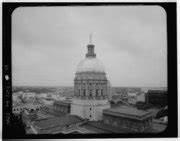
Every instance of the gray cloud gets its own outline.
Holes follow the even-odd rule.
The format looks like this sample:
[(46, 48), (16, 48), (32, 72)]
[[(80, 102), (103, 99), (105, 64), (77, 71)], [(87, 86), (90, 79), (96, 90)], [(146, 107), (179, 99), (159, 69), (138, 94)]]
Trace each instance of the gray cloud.
[(95, 45), (95, 51), (98, 57), (104, 64), (106, 69), (107, 75), (113, 86), (167, 86), (167, 68), (166, 13), (161, 7), (155, 6), (103, 6), (99, 7), (29, 7), (19, 8), (14, 11), (12, 18), (12, 46), (13, 68), (13, 85), (73, 85), (73, 80), (78, 62), (84, 58), (87, 49), (86, 47), (89, 41), (89, 34), (93, 31), (93, 42)]

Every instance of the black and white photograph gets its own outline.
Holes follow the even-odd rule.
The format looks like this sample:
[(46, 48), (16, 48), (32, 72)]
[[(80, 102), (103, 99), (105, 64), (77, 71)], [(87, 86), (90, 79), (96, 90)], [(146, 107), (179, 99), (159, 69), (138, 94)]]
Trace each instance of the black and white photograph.
[(154, 134), (163, 133), (169, 125), (168, 106), (169, 95), (168, 86), (168, 46), (167, 15), (166, 11), (162, 6), (156, 5), (78, 5), (74, 6), (20, 6), (13, 10), (11, 17), (11, 67), (12, 97), (11, 130), (18, 135), (51, 135), (74, 134), (128, 134), (126, 133), (141, 134), (151, 133)]

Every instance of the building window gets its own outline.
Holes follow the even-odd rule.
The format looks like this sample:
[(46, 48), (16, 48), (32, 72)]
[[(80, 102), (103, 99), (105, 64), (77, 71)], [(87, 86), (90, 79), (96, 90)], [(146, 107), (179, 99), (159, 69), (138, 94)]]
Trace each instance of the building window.
[(101, 89), (101, 96), (103, 96), (103, 89)]
[(80, 95), (80, 88), (79, 90), (79, 97)]
[(92, 96), (92, 90), (89, 91), (89, 96)]
[(90, 110), (92, 109), (90, 108), (89, 108)]
[(83, 96), (86, 96), (86, 90), (83, 90)]
[(98, 90), (96, 90), (96, 96), (98, 96)]
[(90, 86), (93, 84), (89, 83)]
[(91, 115), (88, 116), (91, 117)]

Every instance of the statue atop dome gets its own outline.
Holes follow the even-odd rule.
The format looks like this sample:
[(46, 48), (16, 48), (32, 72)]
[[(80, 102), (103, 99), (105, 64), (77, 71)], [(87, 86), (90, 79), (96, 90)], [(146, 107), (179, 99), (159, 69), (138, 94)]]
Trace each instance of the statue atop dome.
[(90, 44), (92, 44), (92, 32), (90, 35)]

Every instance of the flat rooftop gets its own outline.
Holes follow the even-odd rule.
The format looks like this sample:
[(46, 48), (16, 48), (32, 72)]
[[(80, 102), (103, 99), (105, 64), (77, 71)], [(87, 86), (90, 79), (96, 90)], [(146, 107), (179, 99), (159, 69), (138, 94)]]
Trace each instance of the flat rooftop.
[(124, 106), (119, 106), (111, 108), (110, 108), (103, 110), (103, 113), (117, 116), (125, 116), (130, 118), (134, 118), (136, 119), (141, 118), (145, 117), (144, 118), (149, 115), (150, 116), (151, 116), (151, 112), (140, 110), (137, 109), (132, 107), (125, 106), (123, 105)]
[(48, 118), (45, 120), (36, 121), (33, 125), (38, 128), (41, 129), (46, 129), (53, 128), (51, 129), (64, 126), (78, 123), (83, 121), (84, 120), (79, 117), (74, 115), (68, 115), (66, 116), (58, 117), (54, 117)]
[(96, 133), (109, 133), (107, 134), (116, 133), (132, 133), (135, 131), (126, 128), (120, 127), (115, 127), (104, 123), (100, 121), (90, 121), (81, 125), (80, 126), (92, 131)]
[(60, 104), (66, 105), (70, 105), (72, 101), (73, 100), (58, 100), (54, 101), (54, 104), (59, 104), (62, 105)]

